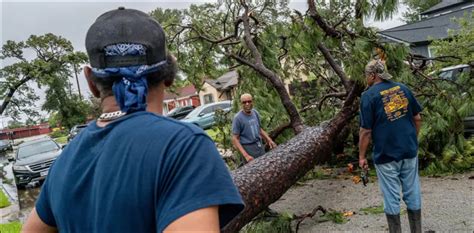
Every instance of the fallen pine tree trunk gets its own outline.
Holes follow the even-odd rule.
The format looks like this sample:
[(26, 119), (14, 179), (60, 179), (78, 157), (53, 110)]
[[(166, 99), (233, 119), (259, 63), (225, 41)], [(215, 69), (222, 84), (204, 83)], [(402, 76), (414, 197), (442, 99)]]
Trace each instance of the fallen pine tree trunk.
[(344, 106), (338, 114), (326, 125), (319, 127), (309, 127), (286, 143), (267, 153), (262, 157), (255, 160), (234, 171), (232, 175), (235, 183), (239, 189), (246, 206), (244, 210), (225, 227), (223, 232), (237, 232), (268, 206), (279, 199), (286, 191), (317, 164), (326, 161), (330, 158), (333, 141), (342, 129), (354, 116), (358, 109), (355, 99), (362, 91), (361, 85), (354, 85), (346, 100)]

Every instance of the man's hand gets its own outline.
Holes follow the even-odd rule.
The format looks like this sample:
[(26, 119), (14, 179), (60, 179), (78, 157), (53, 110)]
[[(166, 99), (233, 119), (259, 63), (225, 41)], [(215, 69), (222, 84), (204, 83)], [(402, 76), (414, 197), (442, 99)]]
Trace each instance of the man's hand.
[(274, 141), (270, 140), (268, 143), (270, 149), (273, 149), (277, 147), (277, 145)]
[(363, 158), (365, 159), (359, 159), (359, 165), (362, 169), (367, 170), (368, 170), (369, 166), (368, 168), (368, 164), (367, 159)]
[(247, 162), (250, 162), (254, 160), (254, 158), (252, 156), (248, 155), (244, 155), (244, 159), (245, 158)]

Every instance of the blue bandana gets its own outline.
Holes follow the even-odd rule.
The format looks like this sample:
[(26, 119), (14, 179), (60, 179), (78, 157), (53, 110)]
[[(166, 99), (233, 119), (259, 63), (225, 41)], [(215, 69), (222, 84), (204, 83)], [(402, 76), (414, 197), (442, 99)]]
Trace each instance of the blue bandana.
[[(130, 113), (137, 111), (142, 111), (146, 110), (146, 99), (148, 86), (147, 83), (146, 75), (157, 71), (162, 65), (166, 63), (166, 60), (152, 65), (142, 65), (126, 67), (109, 68), (101, 69), (93, 68), (92, 70), (95, 76), (99, 78), (105, 78), (113, 76), (122, 76), (122, 78), (114, 82), (112, 89), (117, 102), (119, 105), (122, 112)], [(146, 54), (146, 50), (144, 46), (140, 44), (117, 44), (108, 46), (105, 49), (105, 56), (117, 56), (144, 55)]]

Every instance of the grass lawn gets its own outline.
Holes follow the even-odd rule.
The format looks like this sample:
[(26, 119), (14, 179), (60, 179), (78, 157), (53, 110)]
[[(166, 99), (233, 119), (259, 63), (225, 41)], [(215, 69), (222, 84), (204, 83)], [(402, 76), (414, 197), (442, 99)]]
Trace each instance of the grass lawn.
[[(0, 208), (3, 208), (11, 205), (11, 204), (8, 199), (6, 195), (2, 192), (4, 191), (0, 191)], [(0, 231), (0, 232), (4, 232), (2, 231)]]
[(54, 139), (57, 143), (62, 144), (66, 144), (67, 142), (67, 136), (61, 136), (63, 137), (59, 137)]
[(21, 229), (22, 226), (20, 222), (16, 221), (14, 222), (12, 222), (4, 224), (0, 224), (0, 232), (3, 233), (19, 233)]

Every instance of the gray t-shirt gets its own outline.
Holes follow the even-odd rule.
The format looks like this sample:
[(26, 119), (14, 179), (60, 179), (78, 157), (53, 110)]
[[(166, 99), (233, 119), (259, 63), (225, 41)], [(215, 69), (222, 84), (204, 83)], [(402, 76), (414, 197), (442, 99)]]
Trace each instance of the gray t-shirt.
[(260, 116), (256, 110), (252, 109), (250, 116), (241, 111), (238, 112), (235, 116), (232, 123), (232, 134), (240, 136), (240, 142), (242, 145), (255, 143), (261, 141), (260, 130), (261, 127), (260, 122)]

